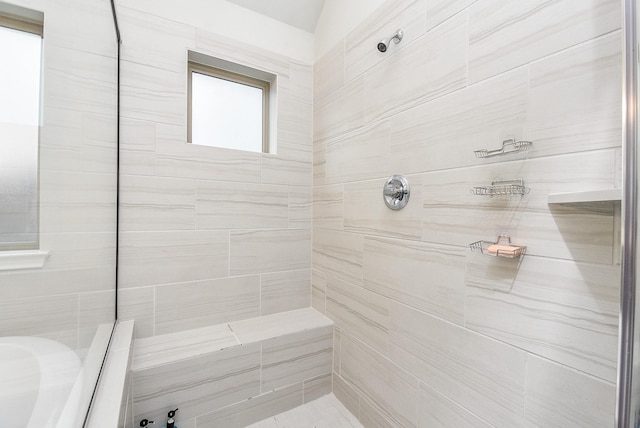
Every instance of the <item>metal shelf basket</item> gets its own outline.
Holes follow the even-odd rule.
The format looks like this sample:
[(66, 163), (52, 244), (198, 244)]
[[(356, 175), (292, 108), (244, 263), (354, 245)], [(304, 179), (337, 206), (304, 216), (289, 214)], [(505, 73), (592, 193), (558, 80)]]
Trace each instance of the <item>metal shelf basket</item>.
[(514, 259), (519, 258), (526, 253), (526, 247), (511, 244), (510, 237), (507, 235), (501, 235), (496, 242), (486, 241), (478, 241), (469, 245), (471, 251), (490, 256)]
[(513, 153), (524, 152), (528, 150), (533, 143), (529, 141), (517, 141), (514, 139), (504, 140), (501, 148), (492, 150), (484, 149), (474, 151), (476, 158), (487, 158), (509, 154)]

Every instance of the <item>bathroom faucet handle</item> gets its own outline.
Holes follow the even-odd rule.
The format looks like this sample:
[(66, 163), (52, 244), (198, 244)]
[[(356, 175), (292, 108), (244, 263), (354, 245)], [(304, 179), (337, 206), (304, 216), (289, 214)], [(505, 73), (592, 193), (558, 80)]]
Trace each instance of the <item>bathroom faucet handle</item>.
[(144, 419), (142, 421), (141, 419), (139, 426), (141, 427), (145, 427), (150, 424), (154, 424), (156, 423), (152, 420)]

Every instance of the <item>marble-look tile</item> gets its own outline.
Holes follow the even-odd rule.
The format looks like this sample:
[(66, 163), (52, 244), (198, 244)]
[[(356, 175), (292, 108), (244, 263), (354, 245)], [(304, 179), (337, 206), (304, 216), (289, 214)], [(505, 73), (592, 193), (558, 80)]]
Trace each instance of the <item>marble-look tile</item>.
[(155, 291), (155, 287), (138, 287), (134, 288), (118, 288), (118, 299), (117, 303), (118, 317), (119, 321), (135, 320), (135, 338), (142, 338), (154, 335), (154, 319)]
[(278, 415), (273, 418), (278, 428), (294, 427), (303, 428), (362, 428), (362, 426), (356, 419), (333, 395), (328, 395)]
[(199, 28), (198, 27), (196, 35), (196, 46), (199, 52), (218, 58), (254, 68), (281, 76), (288, 77), (290, 68), (290, 59), (282, 55), (240, 42), (236, 40)]
[(454, 15), (462, 11), (475, 2), (475, 0), (427, 0), (426, 9), (426, 22), (427, 30), (429, 30), (445, 21)]
[[(288, 76), (281, 76), (278, 82), (278, 89), (281, 96), (285, 99), (307, 104), (312, 105), (314, 93), (313, 92), (313, 66), (290, 58), (289, 61), (289, 71)], [(307, 131), (312, 132), (309, 128)]]
[(280, 155), (266, 154), (262, 154), (262, 160), (261, 179), (263, 184), (273, 184), (303, 186), (310, 186), (313, 184), (312, 169), (312, 165), (311, 161), (301, 161), (289, 158)]
[(49, 108), (58, 108), (111, 116), (115, 115), (115, 108), (117, 101), (117, 84), (115, 70), (115, 58), (77, 50), (58, 47), (49, 44), (43, 51), (43, 72), (42, 103)]
[[(396, 53), (406, 48), (413, 42), (425, 33), (425, 0), (401, 0), (386, 3), (374, 12), (348, 34), (345, 40), (345, 50), (344, 67), (345, 81), (348, 82), (391, 56), (393, 61), (397, 61)], [(400, 27), (404, 32), (403, 41), (397, 45), (390, 46), (388, 51), (384, 54), (377, 51), (375, 47), (380, 39), (394, 33)]]
[(348, 409), (350, 413), (357, 417), (359, 416), (359, 407), (360, 397), (353, 387), (351, 386), (343, 379), (334, 372), (333, 375), (333, 393), (340, 402)]
[(363, 125), (364, 121), (364, 78), (358, 78), (347, 84), (323, 99), (314, 104), (314, 140), (320, 140), (332, 137), (349, 131), (354, 130)]
[(388, 355), (389, 345), (389, 299), (381, 296), (366, 289), (330, 277), (327, 284), (327, 291), (326, 316), (334, 321), (336, 327), (365, 343), (383, 355)]
[(249, 344), (242, 346), (230, 347), (214, 353), (209, 353), (173, 363), (133, 372), (134, 408), (135, 420), (147, 419), (156, 420), (164, 420), (168, 408), (179, 406), (181, 418), (190, 418), (257, 396), (260, 388), (260, 344)]
[(313, 148), (313, 182), (314, 186), (322, 185), (326, 184), (326, 150), (327, 146), (326, 142), (314, 141)]
[(198, 230), (207, 229), (251, 229), (284, 228), (288, 227), (288, 188), (283, 186), (243, 183), (215, 182), (198, 180), (196, 186), (196, 226)]
[(246, 320), (231, 322), (230, 327), (242, 345), (263, 341), (269, 339), (304, 331), (332, 326), (333, 322), (312, 308), (306, 308), (287, 312), (283, 312)]
[(262, 364), (261, 389), (262, 393), (278, 388), (293, 384), (301, 383), (305, 380), (331, 373), (332, 367), (333, 345), (333, 325), (322, 327), (269, 339), (262, 342)]
[(313, 227), (327, 229), (342, 230), (344, 221), (343, 212), (344, 207), (343, 202), (343, 196), (344, 186), (340, 184), (336, 185), (322, 186), (315, 186), (313, 189)]
[[(305, 149), (306, 153), (310, 153), (313, 136), (312, 128), (313, 126), (313, 105), (310, 98), (303, 101), (299, 101), (284, 94), (278, 92), (277, 125), (277, 153), (281, 155), (291, 155), (292, 148), (287, 146), (295, 145), (300, 146), (297, 150), (301, 151)], [(309, 157), (301, 158), (297, 156), (298, 160), (310, 161)], [(276, 153), (272, 149), (270, 153)]]
[(334, 326), (334, 341), (333, 345), (334, 349), (333, 362), (333, 371), (336, 375), (340, 376), (341, 372), (340, 365), (341, 367), (341, 341), (342, 333), (341, 329)]
[(524, 427), (575, 428), (593, 428), (611, 426), (614, 420), (616, 404), (616, 391), (615, 384), (602, 381), (537, 357), (530, 354), (527, 364), (525, 420)]
[(152, 176), (156, 174), (155, 165), (155, 153), (151, 152), (137, 151), (122, 149), (120, 151), (120, 165), (119, 170), (122, 175), (147, 175)]
[(369, 122), (393, 115), (466, 86), (467, 75), (468, 24), (467, 13), (457, 15), (428, 33), (366, 73), (365, 84), (365, 121)]
[(258, 275), (250, 276), (225, 278), (162, 286), (156, 287), (155, 322), (155, 334), (161, 334), (200, 327), (259, 316), (260, 310), (260, 280)]
[[(197, 428), (215, 428), (219, 427), (232, 428), (243, 428), (260, 421), (263, 419), (291, 409), (301, 405), (303, 392), (301, 383), (298, 383), (259, 395), (250, 399), (198, 417), (197, 422)], [(272, 428), (278, 428), (277, 424)]]
[(115, 320), (116, 310), (115, 306), (116, 302), (116, 294), (115, 290), (110, 290), (106, 291), (92, 292), (78, 294), (78, 347), (82, 349), (87, 349), (91, 344), (96, 334), (96, 330), (100, 325), (105, 324), (113, 325)]
[[(455, 397), (457, 403), (497, 427), (513, 428), (522, 426), (522, 417), (524, 410), (524, 393), (526, 353), (515, 348), (399, 304), (391, 302), (390, 350), (391, 360), (415, 375), (423, 382), (448, 397)], [(341, 371), (345, 371), (344, 355)]]
[[(360, 407), (363, 403), (362, 399), (367, 397), (377, 409), (384, 413), (387, 418), (397, 426), (408, 427), (413, 427), (417, 426), (418, 406), (418, 382), (415, 377), (357, 340), (343, 334), (341, 348), (341, 375), (357, 391), (362, 394)], [(360, 419), (366, 413), (361, 406)]]
[[(102, 233), (89, 233), (79, 232), (51, 233), (41, 232), (39, 238), (40, 248), (52, 251), (45, 262), (46, 270), (79, 269), (97, 267), (110, 267), (115, 270), (116, 235), (114, 231)], [(104, 285), (99, 281), (97, 284), (85, 285), (77, 289), (81, 291), (99, 291), (98, 284)]]
[(466, 276), (467, 287), (465, 325), (469, 328), (531, 352), (612, 382), (616, 380), (620, 266), (596, 265), (538, 257), (526, 256), (519, 266), (491, 258), (468, 254)]
[[(503, 233), (510, 234), (514, 243), (527, 246), (527, 254), (599, 263), (611, 263), (612, 258), (613, 214), (613, 204), (608, 203), (576, 204), (570, 206), (546, 204), (549, 193), (579, 191), (588, 188), (601, 189), (612, 188), (614, 179), (613, 164), (614, 150), (610, 149), (495, 164), (465, 170), (465, 175), (455, 170), (445, 171), (423, 175), (423, 194), (430, 196), (424, 199), (423, 226), (423, 241), (464, 246), (479, 240), (491, 240)], [(499, 197), (477, 196), (468, 192), (473, 186), (489, 185), (496, 177), (509, 178), (523, 178), (530, 192), (525, 196)]]
[(293, 186), (289, 186), (288, 195), (289, 195), (288, 218), (289, 219), (288, 226), (290, 228), (311, 229), (313, 218), (313, 187)]
[(194, 180), (129, 175), (121, 176), (120, 220), (122, 231), (161, 230), (195, 230), (196, 204), (196, 184)]
[(162, 69), (134, 62), (122, 60), (121, 65), (121, 107), (120, 111), (122, 117), (166, 123), (176, 125), (184, 125), (186, 121), (187, 90), (184, 72), (176, 72)]
[[(456, 167), (478, 165), (480, 161), (474, 155), (473, 150), (497, 148), (509, 135), (521, 139), (527, 139), (525, 134), (528, 82), (528, 74), (526, 69), (521, 69), (497, 77), (481, 84), (477, 84), (427, 103), (416, 108), (405, 111), (390, 119), (391, 126), (389, 162), (393, 171), (402, 171), (403, 174), (438, 170)], [(497, 161), (505, 161), (502, 157)]]
[(315, 63), (313, 67), (313, 98), (315, 104), (340, 88), (344, 85), (344, 61), (345, 49), (343, 41), (338, 43)]
[(59, 338), (70, 347), (75, 348), (77, 341), (78, 317), (78, 293), (59, 296), (46, 296), (18, 299), (3, 299), (0, 303), (0, 330), (3, 336), (32, 336), (49, 338), (55, 340)]
[(336, 139), (327, 141), (326, 158), (326, 182), (333, 184), (370, 179), (390, 175), (388, 168), (389, 144), (389, 137), (390, 127), (388, 122), (381, 122), (359, 129), (355, 132), (340, 136)]
[(328, 374), (321, 375), (315, 378), (303, 381), (303, 399), (304, 403), (307, 403), (329, 394), (332, 392), (332, 375), (330, 371)]
[(463, 324), (464, 317), (465, 288), (464, 284), (465, 260), (465, 250), (461, 248), (403, 240), (395, 240), (366, 236), (364, 256), (364, 287), (389, 298), (458, 324)]
[(292, 230), (233, 231), (230, 232), (230, 275), (240, 275), (283, 271), (290, 270), (307, 269), (311, 267), (311, 230), (290, 229)]
[(419, 396), (419, 419), (418, 427), (423, 428), (447, 428), (454, 427), (477, 428), (491, 428), (492, 426), (427, 385), (420, 383)]
[(121, 60), (135, 62), (179, 73), (186, 73), (187, 65), (187, 49), (195, 47), (196, 28), (176, 21), (162, 18), (152, 13), (139, 11), (126, 7), (118, 7), (118, 22), (122, 36), (126, 43), (122, 43), (121, 52)]
[(309, 307), (311, 302), (311, 269), (289, 271), (263, 274), (260, 277), (260, 315), (266, 315)]
[(164, 127), (162, 130), (158, 128), (156, 151), (156, 171), (159, 176), (186, 178), (193, 178), (205, 180), (228, 181), (250, 183), (260, 183), (261, 171), (261, 159), (263, 155), (258, 153), (185, 143), (186, 137), (186, 130), (182, 141), (161, 141), (163, 130), (168, 128)]
[(120, 240), (120, 252), (119, 285), (123, 288), (200, 280), (223, 277), (229, 275), (228, 264), (229, 250), (228, 231), (162, 231), (160, 232), (122, 232)]
[(312, 295), (311, 306), (320, 313), (325, 314), (326, 312), (326, 286), (327, 280), (326, 275), (321, 272), (317, 270), (313, 269), (312, 274)]
[(421, 208), (423, 191), (421, 183), (422, 179), (420, 175), (406, 176), (411, 190), (408, 204), (401, 210), (391, 210), (385, 204), (382, 193), (388, 178), (345, 184), (344, 189), (344, 231), (416, 240), (422, 239), (422, 212)]
[(363, 281), (363, 260), (364, 238), (362, 235), (321, 229), (314, 229), (313, 234), (313, 264), (314, 268), (326, 275), (347, 281), (357, 285), (361, 285)]
[[(40, 231), (44, 233), (65, 232), (112, 232), (116, 219), (116, 178), (115, 174), (55, 171), (43, 170), (39, 171), (40, 197)], [(82, 209), (78, 209), (80, 205)]]
[(139, 371), (166, 364), (171, 364), (181, 360), (192, 358), (204, 354), (216, 352), (229, 347), (240, 345), (227, 324), (219, 324), (196, 329), (186, 330), (175, 333), (162, 334), (158, 336), (139, 339), (135, 340), (133, 371)]
[(471, 82), (476, 82), (601, 35), (620, 28), (620, 3), (608, 0), (596, 0), (577, 4), (570, 0), (564, 0), (542, 3), (536, 0), (526, 0), (515, 3), (502, 0), (476, 2), (470, 6), (469, 67), (469, 78)]
[(528, 112), (529, 120), (530, 138), (534, 143), (536, 156), (620, 146), (622, 139), (622, 117), (621, 82), (622, 74), (621, 47), (621, 33), (618, 31), (608, 35), (572, 48), (531, 64), (530, 69), (530, 90)]
[(143, 121), (134, 119), (122, 118), (120, 121), (120, 142), (121, 148), (129, 151), (155, 153), (156, 127), (154, 122)]

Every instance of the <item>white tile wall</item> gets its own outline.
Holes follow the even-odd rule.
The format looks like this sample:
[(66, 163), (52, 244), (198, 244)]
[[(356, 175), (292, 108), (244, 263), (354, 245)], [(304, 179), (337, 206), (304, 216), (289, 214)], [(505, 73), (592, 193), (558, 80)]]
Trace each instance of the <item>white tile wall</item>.
[[(122, 247), (120, 265), (120, 281), (124, 289), (119, 304), (126, 317), (140, 320), (137, 331), (140, 338), (306, 307), (311, 304), (312, 138), (313, 77), (311, 65), (257, 47), (244, 44), (199, 26), (203, 21), (194, 13), (155, 13), (155, 6), (125, 3), (122, 8), (121, 30), (123, 35), (122, 106), (123, 172), (121, 206)], [(186, 144), (186, 62), (188, 49), (276, 74), (277, 104), (275, 153), (264, 154)]]
[[(621, 60), (620, 5), (614, 0), (598, 0), (577, 5), (570, 1), (438, 0), (387, 2), (314, 64), (313, 232), (312, 305), (335, 321), (333, 392), (365, 426), (485, 427), (573, 426), (598, 427), (612, 425), (614, 411), (619, 273), (619, 221), (614, 204), (547, 205), (548, 193), (619, 187), (621, 124)], [(478, 240), (490, 240), (504, 232), (529, 249), (521, 263), (471, 254), (467, 245)], [(394, 173), (408, 176), (412, 191), (408, 207), (395, 213), (385, 208), (381, 195), (384, 179)], [(495, 179), (523, 178), (531, 193), (515, 198), (473, 196), (471, 187), (488, 185)], [(489, 159), (476, 159), (473, 150), (498, 148), (506, 138), (534, 141), (529, 153)], [(375, 50), (375, 42), (400, 27), (405, 28), (405, 39), (382, 56)]]

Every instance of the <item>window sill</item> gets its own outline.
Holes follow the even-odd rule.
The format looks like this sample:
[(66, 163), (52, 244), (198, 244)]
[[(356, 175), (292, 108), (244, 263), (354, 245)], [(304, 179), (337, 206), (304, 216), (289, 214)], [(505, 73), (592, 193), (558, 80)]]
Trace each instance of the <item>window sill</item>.
[(45, 261), (49, 255), (49, 251), (35, 250), (23, 250), (19, 251), (8, 251), (0, 252), (0, 271), (13, 270), (30, 269), (43, 268)]

